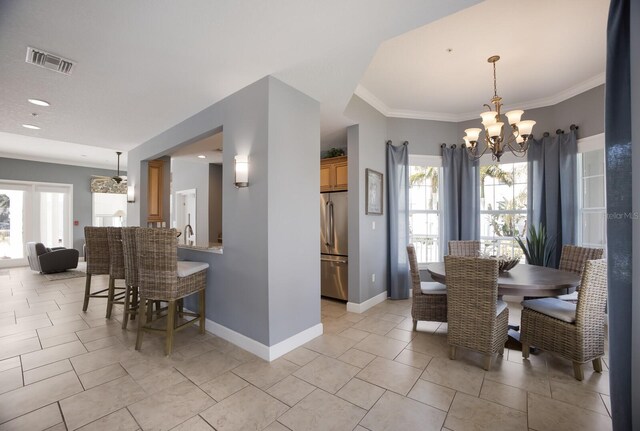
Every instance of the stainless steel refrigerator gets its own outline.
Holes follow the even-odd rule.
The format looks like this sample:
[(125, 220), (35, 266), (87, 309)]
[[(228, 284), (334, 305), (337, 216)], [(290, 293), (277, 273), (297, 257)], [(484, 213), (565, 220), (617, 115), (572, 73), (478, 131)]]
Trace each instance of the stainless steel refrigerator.
[(347, 191), (343, 192), (329, 192), (320, 194), (321, 228), (320, 232), (321, 246), (321, 295), (342, 300), (348, 300), (348, 210)]

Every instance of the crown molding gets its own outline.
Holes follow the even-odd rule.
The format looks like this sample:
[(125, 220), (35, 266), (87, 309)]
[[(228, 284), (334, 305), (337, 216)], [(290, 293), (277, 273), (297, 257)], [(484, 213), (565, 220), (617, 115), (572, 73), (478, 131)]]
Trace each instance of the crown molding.
[[(479, 118), (479, 110), (460, 114), (443, 113), (420, 111), (407, 110), (392, 108), (388, 106), (360, 83), (353, 92), (359, 97), (381, 113), (387, 117), (452, 122), (460, 122)], [(604, 72), (554, 95), (512, 105), (505, 105), (503, 109), (506, 111), (513, 109), (521, 109), (526, 110), (552, 106), (569, 99), (605, 83), (606, 77)]]

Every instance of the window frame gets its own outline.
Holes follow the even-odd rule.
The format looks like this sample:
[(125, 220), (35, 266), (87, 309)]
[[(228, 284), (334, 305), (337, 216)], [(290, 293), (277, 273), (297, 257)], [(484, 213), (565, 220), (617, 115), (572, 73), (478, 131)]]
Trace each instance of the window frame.
[[(605, 168), (602, 175), (583, 176), (583, 158), (582, 154), (594, 151), (605, 151), (605, 133), (599, 134), (577, 140), (579, 157), (577, 159), (577, 189), (578, 205), (576, 229), (576, 243), (581, 246), (598, 248), (602, 247), (606, 257), (608, 243), (606, 223), (604, 227), (604, 244), (600, 244), (584, 243), (583, 232), (584, 214), (603, 214), (606, 222), (607, 209), (606, 206), (606, 186), (607, 182), (606, 173), (606, 154), (603, 154), (603, 161)], [(604, 206), (584, 209), (584, 189), (585, 179), (590, 178), (597, 178), (601, 176), (603, 180), (604, 200)]]

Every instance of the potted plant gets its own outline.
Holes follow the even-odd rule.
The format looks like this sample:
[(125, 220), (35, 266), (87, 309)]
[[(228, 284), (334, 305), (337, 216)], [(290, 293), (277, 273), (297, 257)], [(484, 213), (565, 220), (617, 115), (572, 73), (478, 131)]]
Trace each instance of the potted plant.
[(539, 266), (549, 266), (551, 255), (555, 246), (555, 239), (547, 237), (546, 227), (542, 224), (539, 224), (537, 231), (534, 225), (530, 226), (527, 235), (525, 239), (526, 245), (522, 238), (516, 237), (516, 240), (525, 255), (528, 264)]

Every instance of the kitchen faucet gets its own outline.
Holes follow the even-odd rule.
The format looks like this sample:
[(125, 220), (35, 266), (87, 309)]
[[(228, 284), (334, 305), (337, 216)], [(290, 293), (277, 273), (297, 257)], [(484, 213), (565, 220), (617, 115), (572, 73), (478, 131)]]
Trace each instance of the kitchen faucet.
[(190, 212), (188, 215), (188, 222), (184, 229), (184, 244), (186, 245), (190, 245), (192, 244), (188, 244), (188, 237), (192, 236), (194, 234), (192, 226), (190, 224)]

